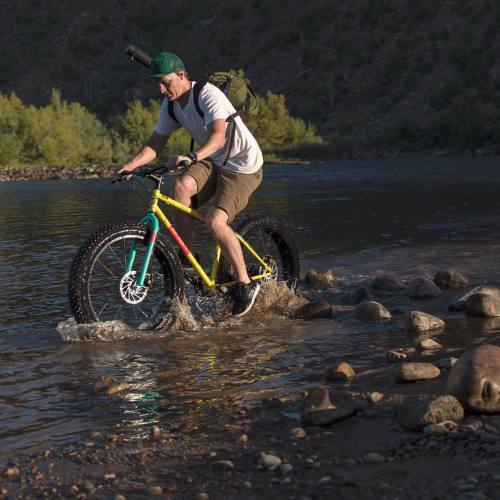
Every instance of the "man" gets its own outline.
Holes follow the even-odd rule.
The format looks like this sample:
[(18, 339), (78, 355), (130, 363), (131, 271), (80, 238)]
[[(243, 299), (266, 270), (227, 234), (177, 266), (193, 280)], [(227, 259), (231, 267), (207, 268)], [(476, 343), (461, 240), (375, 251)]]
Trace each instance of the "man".
[[(189, 80), (184, 64), (178, 56), (169, 52), (161, 52), (152, 59), (148, 78), (154, 79), (161, 94), (166, 97), (163, 101), (159, 119), (153, 132), (143, 147), (133, 159), (124, 165), (119, 174), (123, 174), (148, 163), (155, 159), (173, 132), (182, 125), (200, 147), (189, 154), (170, 157), (167, 164), (172, 169), (187, 161), (189, 165), (180, 177), (176, 178), (173, 188), (173, 198), (188, 206), (199, 207), (211, 200), (206, 216), (206, 223), (209, 230), (219, 244), (225, 256), (232, 266), (238, 281), (234, 288), (233, 316), (241, 316), (247, 313), (253, 305), (260, 289), (259, 283), (249, 280), (240, 244), (229, 224), (239, 212), (245, 208), (251, 195), (262, 181), (262, 153), (256, 141), (239, 116), (234, 121), (234, 140), (230, 141), (230, 131), (226, 120), (236, 111), (222, 91), (210, 83), (206, 83), (200, 91), (198, 104), (204, 116), (200, 115), (195, 106), (193, 92), (196, 82)], [(192, 249), (193, 219), (182, 212), (176, 212), (175, 219), (178, 232), (188, 247)], [(172, 102), (175, 120), (169, 115), (168, 102)]]

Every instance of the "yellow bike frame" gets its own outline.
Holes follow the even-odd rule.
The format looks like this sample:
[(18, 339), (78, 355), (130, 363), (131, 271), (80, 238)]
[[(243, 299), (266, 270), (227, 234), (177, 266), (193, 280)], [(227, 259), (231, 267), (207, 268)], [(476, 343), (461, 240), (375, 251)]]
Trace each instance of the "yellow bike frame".
[[(236, 281), (221, 283), (216, 282), (218, 268), (220, 263), (221, 249), (218, 243), (215, 248), (215, 256), (213, 260), (210, 277), (204, 270), (186, 245), (176, 231), (165, 214), (159, 206), (159, 201), (164, 202), (165, 204), (183, 212), (200, 221), (205, 222), (205, 217), (202, 213), (183, 204), (161, 193), (160, 189), (154, 189), (152, 195), (150, 209), (150, 213), (157, 217), (164, 225), (174, 239), (189, 262), (199, 275), (207, 289), (212, 290), (219, 286), (230, 287), (235, 285)], [(250, 277), (255, 280), (266, 278), (271, 276), (273, 271), (271, 267), (264, 261), (244, 238), (237, 233), (236, 236), (240, 242), (250, 253), (256, 260), (264, 271), (260, 274)]]

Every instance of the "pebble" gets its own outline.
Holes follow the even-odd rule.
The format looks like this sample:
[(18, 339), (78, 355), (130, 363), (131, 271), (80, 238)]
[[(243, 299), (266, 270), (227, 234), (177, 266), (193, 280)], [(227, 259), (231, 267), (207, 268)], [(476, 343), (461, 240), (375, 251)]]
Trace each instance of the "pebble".
[(159, 426), (155, 425), (153, 425), (150, 430), (151, 437), (154, 439), (156, 439), (160, 437), (161, 433)]
[(238, 443), (243, 444), (247, 443), (249, 440), (249, 438), (247, 434), (243, 434), (237, 439)]
[(438, 368), (443, 369), (451, 369), (458, 360), (457, 358), (453, 357), (448, 357), (450, 358), (446, 358), (435, 361), (434, 363)]
[(366, 455), (365, 454), (364, 460), (368, 463), (380, 463), (385, 462), (385, 457), (375, 452), (371, 452)]
[(260, 455), (259, 460), (259, 464), (269, 469), (273, 469), (280, 465), (281, 463), (281, 459), (277, 456), (261, 452)]
[(95, 486), (92, 482), (88, 480), (84, 480), (81, 486), (87, 493), (91, 494), (95, 492), (96, 491), (96, 487)]
[(107, 441), (111, 443), (117, 442), (119, 440), (119, 436), (115, 434), (111, 434), (107, 436)]
[(209, 500), (209, 496), (206, 492), (202, 492), (198, 494), (196, 498), (198, 499), (196, 500)]
[(324, 376), (325, 380), (338, 380), (345, 381), (351, 378), (355, 375), (355, 372), (351, 365), (345, 362), (341, 362), (334, 365), (329, 366), (325, 369)]
[(116, 478), (116, 474), (114, 473), (106, 473), (108, 474), (104, 474), (104, 480), (109, 481), (115, 480)]
[(280, 487), (285, 488), (287, 488), (291, 486), (292, 484), (292, 482), (290, 478), (285, 478), (280, 481)]
[(126, 500), (126, 497), (120, 494), (117, 494), (114, 498), (114, 500)]
[(213, 463), (216, 465), (219, 465), (223, 467), (230, 468), (234, 468), (234, 464), (232, 461), (228, 460), (219, 460)]
[(283, 477), (285, 477), (293, 471), (293, 466), (290, 464), (281, 464), (280, 467), (280, 472)]
[(331, 476), (323, 476), (325, 477), (320, 478), (318, 482), (319, 485), (323, 485), (328, 484), (330, 483), (332, 479)]
[(439, 423), (426, 425), (423, 429), (423, 432), (426, 434), (436, 435), (445, 434), (457, 428), (457, 424), (455, 422), (447, 420), (449, 421), (444, 421)]
[(442, 346), (442, 345), (436, 341), (430, 338), (426, 338), (421, 340), (418, 344), (418, 348), (421, 350), (437, 350), (443, 347)]
[(304, 438), (306, 435), (306, 431), (301, 427), (295, 427), (297, 428), (293, 428), (290, 432), (291, 437), (299, 439), (300, 438)]
[(20, 469), (16, 466), (12, 466), (14, 467), (10, 467), (5, 470), (3, 475), (8, 478), (13, 478), (19, 476), (21, 472), (20, 473)]
[(148, 494), (151, 496), (160, 496), (163, 494), (163, 490), (161, 486), (152, 486), (148, 488)]
[(368, 402), (373, 404), (378, 402), (383, 399), (384, 395), (383, 393), (379, 392), (372, 392), (368, 394), (366, 399), (367, 399)]
[(406, 362), (397, 367), (395, 374), (396, 382), (403, 382), (432, 379), (438, 377), (441, 372), (437, 367), (429, 363), (413, 362)]
[(252, 483), (248, 481), (244, 481), (243, 483), (243, 487), (246, 489), (251, 489), (252, 487)]

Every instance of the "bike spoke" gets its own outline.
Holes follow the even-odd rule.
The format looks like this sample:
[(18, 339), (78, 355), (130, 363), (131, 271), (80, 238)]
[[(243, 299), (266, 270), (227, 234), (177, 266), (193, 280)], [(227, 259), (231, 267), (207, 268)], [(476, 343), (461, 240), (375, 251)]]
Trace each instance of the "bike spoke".
[(103, 266), (108, 272), (109, 274), (118, 280), (119, 279), (104, 263), (98, 258), (96, 262), (97, 262)]

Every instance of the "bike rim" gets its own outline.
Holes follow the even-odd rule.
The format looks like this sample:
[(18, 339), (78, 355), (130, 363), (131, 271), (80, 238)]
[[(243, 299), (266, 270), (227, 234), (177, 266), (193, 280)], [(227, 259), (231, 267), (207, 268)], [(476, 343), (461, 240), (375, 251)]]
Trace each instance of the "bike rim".
[(130, 304), (123, 299), (120, 291), (128, 257), (133, 245), (136, 244), (137, 253), (133, 268), (138, 273), (143, 262), (146, 249), (143, 236), (126, 234), (116, 237), (101, 250), (93, 261), (88, 280), (88, 294), (91, 311), (96, 321), (114, 321), (118, 320), (134, 328), (139, 328), (142, 324), (151, 323), (159, 315), (166, 305), (166, 297), (173, 297), (174, 285), (168, 265), (163, 265), (154, 251), (152, 255), (147, 275), (148, 288), (146, 296), (140, 303)]

